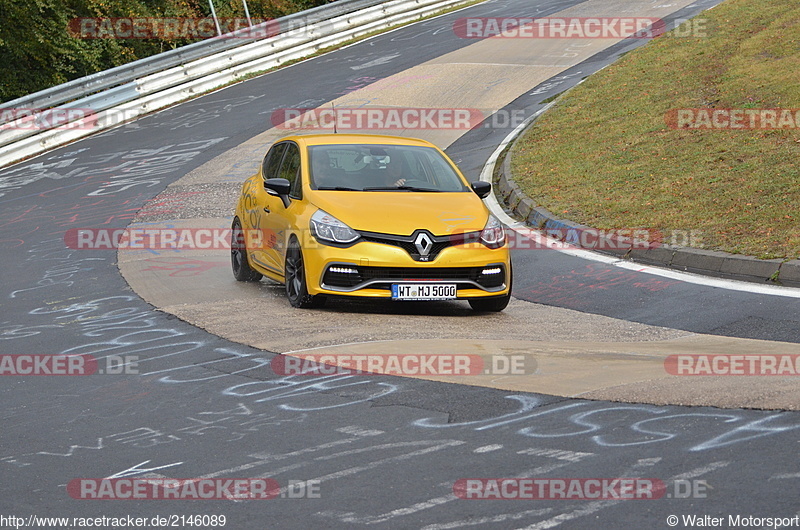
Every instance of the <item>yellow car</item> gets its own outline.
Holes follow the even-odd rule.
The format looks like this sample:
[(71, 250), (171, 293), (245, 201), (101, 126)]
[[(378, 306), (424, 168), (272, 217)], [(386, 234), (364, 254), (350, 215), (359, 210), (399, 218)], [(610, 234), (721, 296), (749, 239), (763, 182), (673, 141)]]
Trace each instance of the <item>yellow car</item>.
[(512, 279), (511, 263), (504, 228), (480, 200), (490, 194), (491, 184), (479, 181), (469, 184), (452, 161), (434, 145), (422, 140), (388, 136), (349, 134), (317, 134), (285, 137), (271, 146), (258, 173), (244, 182), (233, 220), (231, 246), (233, 276), (240, 281), (258, 281), (264, 276), (284, 284), (289, 302), (296, 307), (320, 306), (329, 296), (390, 299), (401, 301), (421, 301), (466, 299), (476, 311), (502, 311), (509, 303)]

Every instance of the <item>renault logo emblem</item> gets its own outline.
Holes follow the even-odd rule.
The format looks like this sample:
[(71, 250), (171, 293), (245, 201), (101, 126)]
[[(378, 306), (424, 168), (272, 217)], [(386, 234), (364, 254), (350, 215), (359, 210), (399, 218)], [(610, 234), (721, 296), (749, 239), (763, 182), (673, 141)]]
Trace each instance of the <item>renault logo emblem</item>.
[(417, 235), (414, 241), (414, 243), (418, 252), (421, 257), (425, 257), (429, 254), (434, 242), (432, 240), (426, 233), (422, 232)]

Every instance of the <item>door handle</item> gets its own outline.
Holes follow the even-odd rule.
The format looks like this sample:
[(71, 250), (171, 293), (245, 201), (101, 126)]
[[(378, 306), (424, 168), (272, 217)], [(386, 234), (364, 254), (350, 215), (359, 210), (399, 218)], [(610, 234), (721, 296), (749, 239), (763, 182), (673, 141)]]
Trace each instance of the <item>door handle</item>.
[(266, 206), (263, 208), (264, 212), (269, 213), (270, 213), (270, 210), (268, 206)]

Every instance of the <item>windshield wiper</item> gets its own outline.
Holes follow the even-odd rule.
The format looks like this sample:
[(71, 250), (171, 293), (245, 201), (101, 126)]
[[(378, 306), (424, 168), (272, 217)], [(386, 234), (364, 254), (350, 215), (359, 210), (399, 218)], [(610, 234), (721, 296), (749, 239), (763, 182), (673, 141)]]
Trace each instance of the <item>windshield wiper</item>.
[(442, 190), (435, 189), (418, 187), (414, 186), (396, 186), (374, 187), (367, 187), (362, 190), (365, 191), (391, 191), (400, 190), (404, 191), (427, 192), (439, 192)]
[(349, 187), (337, 186), (333, 187), (329, 186), (325, 186), (321, 187), (318, 187), (317, 190), (323, 190), (344, 191), (364, 191), (361, 189), (353, 188)]

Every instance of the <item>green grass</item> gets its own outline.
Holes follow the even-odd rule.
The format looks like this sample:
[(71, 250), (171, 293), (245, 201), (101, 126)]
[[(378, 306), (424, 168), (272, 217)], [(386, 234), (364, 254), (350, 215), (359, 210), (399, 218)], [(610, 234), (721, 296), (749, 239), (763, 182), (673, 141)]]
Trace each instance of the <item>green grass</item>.
[(678, 130), (667, 127), (665, 113), (685, 107), (800, 109), (800, 4), (783, 0), (729, 0), (698, 17), (706, 20), (704, 37), (677, 37), (667, 34), (630, 53), (567, 93), (524, 134), (511, 153), (514, 177), (527, 194), (556, 215), (602, 229), (645, 227), (662, 230), (701, 230), (704, 247), (766, 258), (799, 257), (800, 249), (800, 130)]

